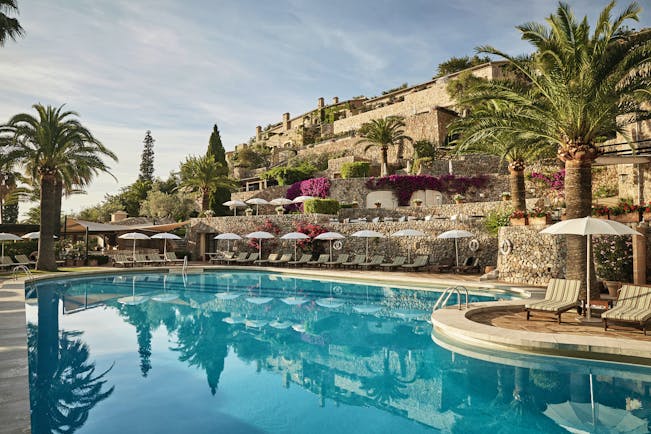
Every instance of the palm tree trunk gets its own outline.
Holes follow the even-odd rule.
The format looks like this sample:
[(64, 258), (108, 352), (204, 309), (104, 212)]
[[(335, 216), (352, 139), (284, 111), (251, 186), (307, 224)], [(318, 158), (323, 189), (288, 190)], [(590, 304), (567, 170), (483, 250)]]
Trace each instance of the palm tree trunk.
[(209, 209), (210, 196), (210, 190), (208, 189), (202, 189), (201, 192), (201, 211), (202, 213)]
[(40, 219), (40, 231), (38, 260), (36, 266), (37, 270), (57, 271), (54, 248), (53, 227), (52, 221), (56, 218), (55, 214), (56, 210), (56, 197), (55, 176), (50, 174), (42, 174), (40, 181), (41, 195), (40, 208), (41, 212)]
[(381, 172), (381, 176), (388, 176), (388, 147), (386, 146), (382, 146), (381, 149), (381, 159), (382, 163)]
[[(590, 216), (592, 201), (592, 159), (570, 159), (565, 162), (566, 173), (565, 178), (565, 197), (568, 219), (580, 218)], [(566, 278), (581, 280), (581, 299), (586, 300), (586, 258), (587, 239), (585, 236), (573, 235), (567, 235)], [(595, 275), (593, 261), (589, 260), (591, 281), (589, 285), (592, 289), (591, 298), (598, 298), (598, 291), (595, 284)]]
[(509, 177), (510, 191), (512, 200), (512, 204), (515, 210), (522, 211), (526, 211), (526, 196), (524, 172), (525, 166), (523, 160), (516, 160), (509, 163), (508, 170), (509, 168)]
[(60, 236), (61, 216), (62, 203), (63, 191), (63, 184), (61, 179), (58, 176), (55, 180), (55, 209), (54, 213), (55, 217), (52, 221), (53, 229), (53, 234), (58, 237)]

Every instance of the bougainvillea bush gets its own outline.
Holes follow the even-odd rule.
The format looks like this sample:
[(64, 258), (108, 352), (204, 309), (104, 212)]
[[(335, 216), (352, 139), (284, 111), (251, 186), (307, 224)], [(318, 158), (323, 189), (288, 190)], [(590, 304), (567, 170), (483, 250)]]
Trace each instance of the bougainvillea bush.
[(471, 188), (480, 189), (486, 186), (489, 182), (489, 178), (482, 175), (467, 177), (449, 174), (436, 177), (429, 175), (393, 175), (377, 178), (372, 177), (367, 181), (366, 186), (371, 190), (393, 190), (398, 198), (399, 205), (404, 206), (408, 206), (413, 192), (420, 190), (435, 190), (443, 193), (452, 194), (464, 194)]
[[(308, 239), (298, 240), (297, 244), (303, 251), (308, 250), (313, 253), (316, 253), (317, 247), (320, 243), (313, 243), (315, 237), (323, 233), (328, 232), (326, 228), (320, 225), (302, 221), (296, 223), (295, 227), (295, 231), (306, 234), (311, 238)], [(318, 251), (322, 251), (321, 247)]]
[[(256, 227), (254, 231), (263, 231), (271, 233), (277, 237), (281, 232), (279, 226), (275, 223), (268, 219), (262, 224)], [(268, 252), (277, 250), (278, 241), (274, 239), (265, 239), (262, 243), (262, 253)], [(257, 250), (259, 248), (258, 239), (249, 239), (248, 246)]]
[(631, 237), (626, 236), (593, 236), (593, 251), (597, 276), (602, 279), (623, 282), (631, 282), (633, 275), (633, 254)]
[[(297, 182), (291, 185), (286, 192), (286, 198), (293, 200), (297, 197), (302, 196), (310, 196), (318, 198), (325, 198), (329, 195), (331, 183), (329, 179), (324, 177), (319, 178), (313, 178)], [(301, 210), (303, 204), (287, 205), (288, 211)]]
[(565, 177), (566, 173), (564, 168), (558, 171), (550, 174), (548, 174), (537, 172), (532, 172), (531, 177), (532, 181), (536, 182), (542, 185), (548, 189), (551, 194), (560, 199), (564, 198), (564, 187)]

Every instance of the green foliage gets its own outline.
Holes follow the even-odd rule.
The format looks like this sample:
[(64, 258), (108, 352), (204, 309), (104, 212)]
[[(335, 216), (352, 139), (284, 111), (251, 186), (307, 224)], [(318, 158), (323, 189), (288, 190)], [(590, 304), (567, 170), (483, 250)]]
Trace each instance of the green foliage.
[(153, 182), (154, 164), (154, 153), (153, 146), (155, 141), (151, 135), (151, 131), (148, 130), (145, 137), (143, 141), (144, 146), (141, 158), (139, 180), (144, 181)]
[(340, 207), (339, 202), (335, 199), (311, 199), (304, 202), (304, 212), (307, 213), (332, 214), (337, 214)]
[(209, 209), (211, 195), (219, 188), (235, 188), (234, 182), (227, 177), (228, 171), (227, 167), (214, 161), (214, 157), (205, 155), (200, 157), (194, 156), (187, 157), (185, 161), (181, 163), (180, 172), (181, 186), (188, 191), (199, 193), (201, 202), (201, 212), (205, 211)]
[(6, 204), (2, 206), (2, 223), (5, 224), (17, 223), (18, 219), (19, 211), (19, 206), (17, 202), (13, 203)]
[(432, 159), (436, 159), (437, 155), (437, 145), (429, 140), (418, 140), (413, 143), (414, 154), (416, 158), (426, 158), (428, 157)]
[[(229, 209), (221, 204), (230, 199), (231, 189), (223, 187), (217, 187), (210, 197), (209, 206), (215, 216), (221, 216), (229, 214)], [(225, 152), (217, 125), (215, 124), (209, 140), (209, 143), (207, 153), (208, 156), (212, 155), (217, 163), (221, 164), (225, 167), (227, 167)]]
[(386, 95), (400, 90), (404, 89), (408, 87), (408, 83), (406, 82), (399, 86), (391, 89), (385, 90), (387, 91), (382, 91), (382, 95)]
[(5, 243), (5, 255), (15, 256), (16, 255), (23, 254), (29, 256), (33, 252), (38, 251), (38, 240), (28, 240), (24, 241), (18, 241), (14, 243)]
[(605, 280), (609, 280), (623, 282), (631, 282), (633, 277), (633, 254), (632, 241), (630, 237), (614, 236), (604, 236), (593, 236), (593, 251), (597, 276)]
[(5, 42), (9, 38), (16, 41), (17, 37), (24, 35), (24, 30), (17, 19), (6, 15), (10, 12), (18, 14), (18, 9), (15, 0), (0, 0), (0, 47), (4, 46)]
[(369, 176), (370, 164), (367, 162), (350, 162), (342, 165), (341, 170), (341, 177), (345, 179), (354, 178), (363, 178)]
[(169, 194), (156, 190), (151, 190), (148, 194), (146, 199), (142, 203), (140, 209), (140, 215), (149, 217), (155, 219), (170, 218), (176, 221), (180, 221), (188, 219), (191, 212), (196, 210), (196, 203), (193, 197), (187, 193), (181, 191)]
[(222, 142), (221, 138), (220, 133), (216, 124), (214, 124), (212, 132), (209, 139), (209, 143), (207, 153), (208, 156), (213, 155), (215, 162), (220, 163), (226, 166), (225, 151)]
[(265, 179), (275, 179), (278, 183), (279, 186), (288, 185), (311, 178), (317, 170), (314, 166), (309, 163), (303, 163), (298, 166), (282, 166), (271, 169), (262, 174), (261, 177)]
[(260, 144), (253, 146), (249, 146), (238, 151), (233, 154), (232, 159), (233, 164), (238, 167), (252, 168), (256, 168), (268, 166), (270, 163), (271, 149), (264, 145)]
[(349, 103), (339, 104), (335, 106), (330, 106), (322, 109), (322, 115), (321, 120), (323, 123), (330, 124), (342, 117), (345, 112), (345, 110), (349, 109)]
[(464, 71), (446, 84), (446, 90), (450, 97), (457, 100), (457, 104), (460, 109), (472, 109), (471, 105), (459, 103), (466, 95), (470, 93), (476, 88), (487, 81), (486, 79), (477, 77), (470, 72), (472, 71)]
[(416, 158), (412, 167), (412, 173), (416, 174), (420, 172), (421, 168), (421, 167), (426, 166), (432, 162), (434, 160), (430, 157), (425, 157), (421, 158)]
[(488, 232), (493, 236), (497, 236), (500, 227), (509, 226), (512, 210), (501, 210), (493, 210), (488, 212), (485, 217), (483, 223)]
[(593, 198), (607, 198), (617, 196), (619, 191), (617, 185), (601, 185), (595, 189), (593, 193)]
[(145, 200), (152, 187), (152, 183), (149, 181), (138, 179), (132, 184), (121, 189), (118, 197), (124, 211), (127, 212), (128, 216), (134, 217), (139, 215), (140, 207), (141, 202)]
[(29, 208), (29, 209), (25, 214), (25, 218), (20, 221), (20, 223), (27, 224), (40, 224), (40, 206), (36, 206)]
[(467, 56), (461, 57), (452, 57), (446, 61), (443, 62), (438, 65), (436, 75), (432, 78), (436, 78), (454, 73), (489, 62), (491, 60), (488, 56), (480, 57), (477, 54), (472, 57)]

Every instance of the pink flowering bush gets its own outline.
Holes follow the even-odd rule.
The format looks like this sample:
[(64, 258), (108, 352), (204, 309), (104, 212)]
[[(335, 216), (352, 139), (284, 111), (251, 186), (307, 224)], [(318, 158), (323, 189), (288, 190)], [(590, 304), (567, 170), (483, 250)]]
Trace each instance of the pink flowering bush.
[(564, 189), (565, 177), (566, 173), (564, 168), (558, 171), (550, 174), (546, 174), (538, 172), (531, 172), (531, 178), (533, 181), (537, 181), (548, 189), (558, 198), (564, 198)]
[(399, 205), (404, 206), (408, 206), (413, 192), (420, 190), (434, 190), (450, 194), (464, 194), (471, 188), (479, 189), (485, 187), (488, 183), (488, 177), (482, 175), (467, 177), (448, 174), (436, 177), (429, 175), (394, 175), (378, 178), (371, 177), (365, 185), (371, 190), (391, 190), (395, 192), (398, 198)]
[(601, 279), (624, 282), (631, 282), (633, 275), (633, 266), (632, 243), (631, 237), (617, 236), (608, 236), (593, 236), (593, 250), (595, 262), (596, 273)]
[[(319, 198), (326, 198), (329, 194), (331, 183), (329, 179), (324, 177), (319, 178), (313, 178), (293, 183), (288, 189), (286, 193), (286, 198), (291, 199), (301, 196), (311, 196)], [(288, 211), (298, 210), (302, 209), (302, 204), (287, 205)]]

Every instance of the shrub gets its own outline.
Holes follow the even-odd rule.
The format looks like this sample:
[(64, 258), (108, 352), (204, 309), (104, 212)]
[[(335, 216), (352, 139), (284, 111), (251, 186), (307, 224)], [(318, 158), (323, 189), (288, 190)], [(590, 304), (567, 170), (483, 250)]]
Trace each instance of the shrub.
[[(294, 200), (297, 196), (306, 195), (320, 198), (328, 197), (331, 184), (329, 179), (324, 177), (319, 178), (314, 178), (296, 182), (289, 187), (286, 193), (286, 198)], [(291, 212), (302, 209), (299, 203), (292, 205), (288, 205), (287, 210)]]
[(286, 166), (273, 168), (262, 174), (262, 178), (267, 179), (275, 179), (278, 183), (279, 186), (288, 185), (311, 178), (316, 171), (316, 168), (312, 165), (308, 163), (304, 163), (300, 165), (292, 167)]
[(502, 211), (498, 210), (494, 210), (487, 213), (483, 222), (485, 227), (490, 234), (495, 236), (498, 234), (499, 228), (504, 226), (508, 226), (511, 213), (511, 211), (509, 210)]
[(304, 211), (307, 213), (334, 214), (338, 212), (340, 207), (338, 201), (334, 199), (311, 199), (304, 202)]
[(610, 280), (624, 282), (630, 282), (632, 279), (633, 270), (632, 241), (630, 237), (612, 236), (595, 236), (593, 239), (593, 250), (595, 261), (596, 272), (599, 277), (605, 280)]
[(342, 165), (341, 170), (341, 177), (345, 179), (354, 178), (361, 178), (369, 176), (370, 164), (367, 162), (350, 162)]

